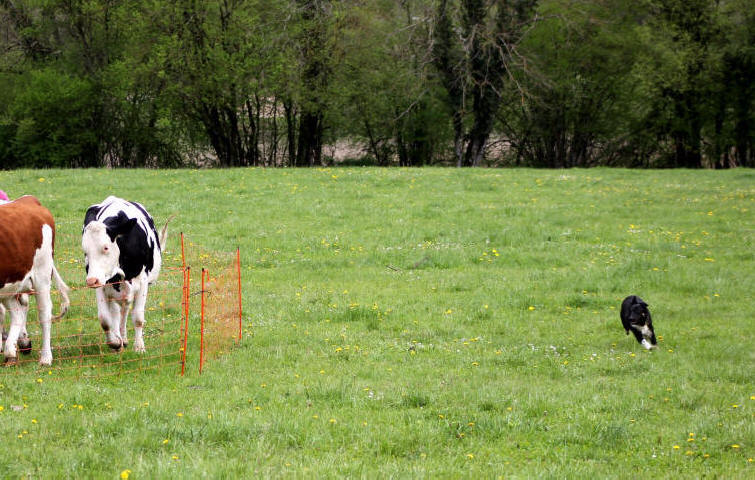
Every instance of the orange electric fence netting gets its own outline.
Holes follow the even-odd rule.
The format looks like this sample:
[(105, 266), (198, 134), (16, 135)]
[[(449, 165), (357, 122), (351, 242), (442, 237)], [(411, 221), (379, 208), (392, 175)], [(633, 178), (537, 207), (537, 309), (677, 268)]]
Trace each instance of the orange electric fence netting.
[[(53, 364), (44, 368), (38, 365), (41, 342), (41, 331), (37, 316), (36, 299), (30, 295), (26, 326), (33, 348), (29, 355), (18, 354), (18, 364), (0, 369), (0, 376), (21, 375), (41, 375), (48, 379), (93, 378), (147, 371), (163, 371), (183, 374), (187, 369), (187, 364), (198, 364), (201, 371), (203, 361), (229, 349), (240, 340), (241, 298), (239, 253), (235, 252), (235, 257), (207, 252), (195, 256), (194, 245), (188, 242), (185, 248), (183, 234), (174, 241), (179, 247), (169, 249), (163, 255), (163, 264), (158, 280), (150, 286), (145, 313), (144, 338), (146, 353), (133, 352), (133, 326), (130, 314), (127, 323), (129, 345), (121, 352), (115, 352), (106, 345), (104, 332), (99, 324), (94, 290), (84, 286), (85, 271), (78, 237), (57, 234), (56, 239), (55, 262), (62, 277), (69, 287), (70, 306), (66, 315), (52, 323), (51, 336)], [(192, 260), (210, 265), (205, 275), (210, 279), (202, 290), (199, 276), (203, 270), (190, 268)], [(58, 314), (61, 299), (58, 290), (52, 292), (53, 314)], [(201, 317), (200, 305), (204, 298), (205, 316)], [(7, 313), (4, 322), (5, 332), (10, 327)]]

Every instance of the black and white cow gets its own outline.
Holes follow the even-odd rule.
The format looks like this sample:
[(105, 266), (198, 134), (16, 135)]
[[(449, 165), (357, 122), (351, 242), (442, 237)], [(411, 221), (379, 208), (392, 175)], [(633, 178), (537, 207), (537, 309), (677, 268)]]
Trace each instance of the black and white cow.
[(165, 243), (167, 234), (167, 222), (158, 238), (153, 219), (141, 204), (110, 196), (101, 203), (90, 207), (86, 212), (82, 237), (82, 246), (86, 262), (86, 283), (88, 287), (95, 288), (99, 321), (106, 335), (107, 344), (113, 349), (119, 351), (128, 345), (126, 324), (129, 311), (133, 309), (132, 318), (134, 329), (134, 352), (146, 352), (143, 337), (144, 315), (149, 285), (156, 281), (160, 272), (162, 260), (162, 247)]

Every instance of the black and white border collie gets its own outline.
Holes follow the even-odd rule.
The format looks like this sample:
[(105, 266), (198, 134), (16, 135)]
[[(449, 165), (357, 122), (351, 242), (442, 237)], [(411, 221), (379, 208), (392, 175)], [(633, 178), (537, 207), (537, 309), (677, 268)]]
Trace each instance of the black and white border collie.
[(627, 335), (631, 331), (639, 343), (645, 348), (649, 350), (657, 346), (657, 341), (655, 336), (650, 313), (648, 309), (648, 304), (636, 295), (632, 295), (625, 298), (622, 303), (620, 314), (622, 323)]

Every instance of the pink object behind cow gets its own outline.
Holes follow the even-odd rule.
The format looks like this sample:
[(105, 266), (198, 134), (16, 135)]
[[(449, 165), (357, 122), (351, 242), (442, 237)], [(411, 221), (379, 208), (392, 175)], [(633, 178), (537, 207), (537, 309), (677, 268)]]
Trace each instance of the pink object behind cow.
[(7, 194), (2, 190), (0, 190), (0, 200), (5, 201), (9, 201), (9, 198)]

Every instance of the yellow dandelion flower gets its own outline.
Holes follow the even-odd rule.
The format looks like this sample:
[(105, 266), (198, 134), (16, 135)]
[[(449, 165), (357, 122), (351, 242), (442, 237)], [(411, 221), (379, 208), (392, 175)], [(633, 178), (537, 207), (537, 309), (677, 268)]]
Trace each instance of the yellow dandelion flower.
[(41, 384), (43, 381), (43, 379), (41, 378), (37, 378), (36, 381), (37, 383)]
[(333, 424), (337, 423), (337, 420), (333, 418), (329, 419), (329, 421), (332, 425)]
[(474, 459), (474, 454), (470, 453), (469, 453), (465, 456), (469, 459)]
[(180, 459), (179, 458), (177, 455), (172, 455), (172, 460), (176, 461)]
[(132, 471), (128, 469), (124, 470), (120, 473), (120, 478), (123, 480), (127, 480)]
[(31, 421), (33, 424), (37, 424), (39, 422), (35, 419), (31, 419), (33, 420)]
[(535, 307), (533, 306), (529, 306), (528, 309), (530, 311), (534, 311), (535, 309)]
[(680, 448), (680, 446), (678, 445), (674, 445), (673, 448), (675, 450), (679, 450)]
[(730, 448), (734, 449), (738, 449), (741, 447), (737, 444), (734, 444), (730, 446), (732, 447)]
[(162, 443), (164, 445), (168, 444), (170, 440), (166, 438), (166, 439), (163, 440)]
[(181, 412), (179, 412), (175, 415), (178, 417), (182, 417), (185, 415)]

